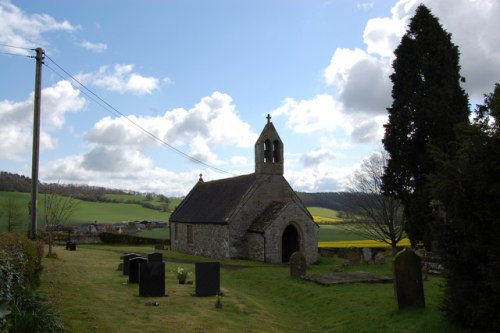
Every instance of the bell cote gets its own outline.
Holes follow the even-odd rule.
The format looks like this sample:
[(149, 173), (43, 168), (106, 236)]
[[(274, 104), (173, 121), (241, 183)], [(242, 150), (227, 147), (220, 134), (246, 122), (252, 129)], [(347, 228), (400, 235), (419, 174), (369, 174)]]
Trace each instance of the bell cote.
[(270, 174), (283, 175), (284, 171), (284, 159), (283, 161), (284, 152), (283, 148), (284, 146), (271, 120), (270, 115), (267, 115), (267, 122), (263, 130), (255, 144), (255, 174)]

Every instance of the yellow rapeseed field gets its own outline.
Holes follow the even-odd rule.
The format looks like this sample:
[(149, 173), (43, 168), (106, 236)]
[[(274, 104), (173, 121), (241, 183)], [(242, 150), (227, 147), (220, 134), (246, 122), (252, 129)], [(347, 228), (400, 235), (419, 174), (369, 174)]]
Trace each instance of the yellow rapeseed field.
[[(347, 248), (352, 247), (363, 248), (367, 247), (371, 248), (380, 247), (391, 247), (386, 243), (381, 242), (373, 240), (355, 240), (351, 241), (345, 241), (323, 242), (319, 242), (318, 245), (321, 248)], [(397, 245), (403, 247), (410, 246), (409, 238), (403, 238)]]

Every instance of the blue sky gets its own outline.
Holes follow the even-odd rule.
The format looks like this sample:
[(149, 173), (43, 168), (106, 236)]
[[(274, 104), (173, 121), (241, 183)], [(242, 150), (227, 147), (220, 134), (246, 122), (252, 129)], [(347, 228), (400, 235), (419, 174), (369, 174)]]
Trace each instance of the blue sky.
[[(350, 176), (362, 161), (380, 148), (387, 108), (391, 103), (389, 78), (393, 53), (419, 1), (336, 0), (312, 1), (92, 1), (0, 1), (0, 169), (30, 176), (34, 77), (35, 61), (25, 56), (35, 53), (22, 48), (43, 47), (48, 57), (43, 68), (42, 127), (40, 162), (40, 180), (46, 182), (77, 183), (181, 196), (186, 194), (202, 173), (205, 181), (254, 172), (254, 144), (266, 121), (265, 116), (269, 113), (285, 145), (285, 176), (295, 190), (311, 192), (339, 191), (343, 189)], [(474, 104), (500, 80), (499, 2), (494, 0), (422, 0), (439, 19), (461, 50), (462, 74), (468, 79), (464, 86)], [(153, 140), (136, 125), (177, 149), (215, 168), (194, 162)], [(96, 94), (126, 118), (104, 106), (91, 94)], [(58, 66), (79, 80), (90, 92), (70, 79)]]

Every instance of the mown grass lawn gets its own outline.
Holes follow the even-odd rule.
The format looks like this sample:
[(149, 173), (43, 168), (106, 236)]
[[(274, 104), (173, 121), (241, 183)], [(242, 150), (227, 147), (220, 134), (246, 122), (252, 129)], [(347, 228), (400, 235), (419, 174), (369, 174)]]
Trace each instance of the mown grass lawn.
[[(70, 332), (301, 332), (461, 332), (443, 319), (438, 309), (441, 292), (439, 286), (442, 282), (441, 278), (432, 277), (425, 282), (427, 308), (401, 311), (396, 310), (392, 284), (355, 284), (326, 287), (290, 277), (288, 266), (244, 261), (230, 261), (234, 265), (245, 265), (240, 270), (221, 269), (221, 288), (224, 293), (222, 309), (218, 310), (214, 307), (215, 297), (193, 297), (194, 285), (178, 285), (173, 271), (179, 265), (192, 272), (195, 266), (191, 263), (175, 264), (167, 263), (166, 286), (169, 296), (158, 298), (143, 298), (138, 296), (138, 286), (125, 283), (127, 279), (118, 271), (119, 257), (122, 252), (148, 253), (154, 251), (152, 247), (135, 247), (100, 245), (79, 245), (76, 252), (66, 251), (62, 248), (55, 248), (60, 259), (45, 259), (41, 290), (50, 299), (60, 312), (62, 320)], [(333, 266), (342, 264), (339, 258), (321, 258), (319, 263), (310, 267), (308, 273), (330, 272)], [(370, 265), (349, 267), (348, 270), (362, 270), (390, 275), (390, 262), (385, 265)], [(181, 259), (208, 260), (165, 251), (165, 257)], [(144, 305), (149, 301), (156, 301), (161, 304), (157, 307)]]

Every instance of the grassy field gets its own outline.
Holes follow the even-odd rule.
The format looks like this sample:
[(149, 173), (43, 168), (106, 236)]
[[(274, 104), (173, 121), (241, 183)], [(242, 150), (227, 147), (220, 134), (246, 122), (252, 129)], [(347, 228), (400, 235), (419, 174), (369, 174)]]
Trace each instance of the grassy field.
[[(106, 223), (124, 221), (147, 220), (155, 220), (168, 221), (170, 213), (145, 208), (137, 204), (94, 202), (80, 201), (75, 213), (67, 224), (87, 223), (96, 221), (99, 223)], [(19, 206), (24, 214), (24, 224), (19, 230), (26, 230), (29, 222), (28, 207), (31, 197), (29, 193), (15, 192), (8, 192), (0, 191), (0, 205), (9, 198), (13, 198)], [(38, 210), (38, 226), (43, 227), (44, 225), (42, 216), (44, 207), (43, 202), (43, 196), (41, 193), (38, 200), (39, 201)], [(0, 231), (6, 231), (6, 226), (4, 220), (0, 216)], [(123, 200), (139, 200), (143, 197), (131, 196), (122, 197)], [(179, 204), (175, 200), (172, 204)], [(2, 212), (4, 207), (0, 207)]]
[[(79, 246), (74, 253), (56, 247), (60, 259), (45, 259), (41, 290), (60, 312), (61, 318), (69, 332), (296, 332), (462, 332), (442, 318), (438, 310), (441, 292), (439, 285), (443, 282), (440, 278), (432, 277), (424, 283), (427, 308), (398, 311), (395, 304), (392, 284), (355, 284), (326, 287), (290, 277), (288, 266), (232, 260), (231, 264), (243, 265), (248, 268), (236, 269), (221, 269), (221, 284), (223, 309), (214, 309), (215, 297), (193, 297), (194, 285), (178, 285), (173, 271), (180, 265), (192, 273), (195, 267), (192, 263), (176, 264), (167, 263), (166, 286), (168, 297), (154, 298), (138, 298), (138, 285), (126, 284), (126, 279), (117, 268), (121, 252), (149, 253), (153, 251), (152, 247), (90, 246)], [(320, 263), (309, 268), (308, 273), (328, 273), (333, 267), (343, 262), (336, 258), (321, 258)], [(389, 275), (391, 270), (390, 261), (385, 265), (350, 266), (347, 270), (360, 270)], [(166, 258), (207, 260), (165, 251)], [(158, 301), (160, 306), (147, 306), (144, 302)], [(192, 274), (187, 280), (194, 279)]]
[(335, 223), (344, 221), (344, 219), (338, 217), (338, 211), (326, 208), (320, 207), (307, 207), (308, 210), (313, 217), (313, 218), (316, 223), (325, 224)]

